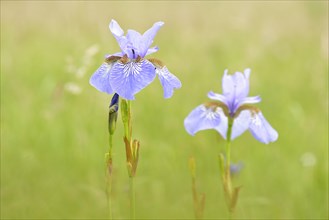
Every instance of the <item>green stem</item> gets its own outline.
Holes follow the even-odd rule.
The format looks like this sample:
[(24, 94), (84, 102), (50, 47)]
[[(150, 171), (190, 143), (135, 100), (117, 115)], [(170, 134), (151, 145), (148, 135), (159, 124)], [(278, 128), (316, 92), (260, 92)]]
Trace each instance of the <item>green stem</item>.
[(234, 118), (230, 117), (228, 119), (228, 127), (226, 141), (226, 158), (225, 175), (226, 191), (228, 199), (227, 201), (228, 205), (229, 213), (229, 219), (232, 219), (233, 210), (231, 205), (232, 201), (233, 194), (230, 169), (231, 145), (231, 138), (233, 122)]
[(107, 161), (107, 165), (108, 183), (107, 187), (108, 201), (108, 216), (110, 220), (114, 219), (112, 217), (112, 153), (113, 139), (111, 134), (109, 134), (109, 149)]
[(108, 191), (108, 216), (110, 220), (113, 219), (112, 214), (112, 198), (111, 200), (112, 194), (111, 196), (112, 192), (112, 180), (111, 176), (109, 176), (108, 181), (108, 188), (107, 193)]
[(123, 100), (122, 111), (122, 115), (124, 126), (125, 142), (126, 146), (127, 166), (130, 184), (130, 217), (131, 219), (135, 219), (135, 193), (134, 176), (135, 174), (134, 165), (136, 157), (135, 153), (135, 149), (133, 145), (132, 136), (131, 115), (131, 101), (129, 100)]
[(129, 141), (131, 143), (132, 132), (131, 121), (131, 101), (129, 100), (127, 100), (127, 109), (128, 121), (126, 126), (125, 127), (125, 135), (126, 137)]
[(226, 178), (228, 186), (227, 186), (229, 193), (228, 191), (230, 198), (232, 194), (231, 178), (230, 167), (230, 161), (231, 141), (231, 137), (233, 122), (233, 118), (229, 117), (228, 122), (228, 127), (226, 141)]
[(134, 176), (130, 177), (130, 219), (135, 219), (135, 188), (134, 177), (132, 177)]

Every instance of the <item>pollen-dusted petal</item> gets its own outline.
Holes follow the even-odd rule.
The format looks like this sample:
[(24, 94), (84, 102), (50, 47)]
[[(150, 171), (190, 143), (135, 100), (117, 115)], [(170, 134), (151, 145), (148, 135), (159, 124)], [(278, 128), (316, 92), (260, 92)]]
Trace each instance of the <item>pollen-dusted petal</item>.
[(126, 63), (118, 62), (114, 64), (110, 72), (110, 83), (113, 89), (117, 93), (122, 97), (129, 100), (134, 100), (134, 95), (140, 91), (153, 81), (156, 75), (154, 66), (150, 62), (143, 59), (138, 62), (130, 61)]
[(182, 88), (180, 87), (182, 86), (180, 80), (174, 75), (170, 73), (166, 66), (162, 67), (164, 68), (156, 68), (156, 72), (158, 75), (159, 79), (164, 91), (164, 98), (170, 98), (173, 94), (174, 89)]
[(266, 144), (276, 141), (278, 137), (278, 132), (274, 129), (271, 126), (267, 121), (261, 112), (260, 111), (257, 113), (253, 113), (251, 116), (251, 122), (249, 128), (250, 131), (255, 138), (259, 141)]
[(113, 92), (113, 90), (110, 84), (109, 73), (113, 65), (112, 64), (104, 63), (95, 71), (95, 72), (91, 77), (89, 83), (98, 90), (102, 92), (107, 92), (105, 93), (112, 94)]
[(232, 140), (244, 133), (249, 127), (251, 118), (251, 114), (249, 110), (243, 110), (245, 111), (241, 111), (238, 117), (234, 119), (232, 129), (231, 140)]
[(121, 57), (125, 55), (121, 52), (117, 52), (113, 54), (107, 54), (103, 57), (105, 57), (105, 59), (109, 59), (111, 57)]
[(141, 57), (144, 57), (146, 55), (148, 48), (152, 45), (153, 41), (153, 40), (155, 36), (159, 30), (164, 24), (164, 22), (160, 22), (162, 21), (154, 23), (154, 25), (144, 33), (142, 39), (143, 39), (141, 43), (142, 43), (142, 48), (141, 46), (142, 52)]
[(208, 108), (203, 105), (199, 105), (199, 106), (192, 110), (189, 115), (185, 118), (184, 123), (185, 128), (188, 133), (193, 136), (200, 130), (213, 129), (221, 123), (221, 118), (217, 110), (214, 111), (212, 108)]
[(208, 94), (208, 97), (211, 99), (216, 100), (222, 102), (227, 105), (228, 104), (227, 101), (226, 97), (220, 94), (215, 93), (212, 91), (211, 90)]

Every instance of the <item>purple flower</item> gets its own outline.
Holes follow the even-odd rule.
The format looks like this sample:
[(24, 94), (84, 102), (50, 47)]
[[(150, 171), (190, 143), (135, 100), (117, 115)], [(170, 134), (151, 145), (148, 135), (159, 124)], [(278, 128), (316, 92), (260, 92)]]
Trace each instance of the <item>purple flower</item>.
[(261, 102), (260, 96), (248, 97), (249, 89), (249, 83), (250, 69), (246, 69), (244, 73), (238, 72), (232, 75), (228, 75), (226, 70), (225, 70), (222, 82), (223, 94), (219, 94), (212, 92), (208, 92), (208, 97), (214, 101), (200, 105), (191, 112), (186, 118), (184, 122), (185, 127), (188, 133), (192, 135), (201, 130), (210, 129), (216, 129), (222, 136), (225, 140), (227, 138), (228, 122), (230, 117), (233, 121), (232, 131), (230, 139), (232, 140), (244, 133), (248, 129), (257, 140), (263, 143), (268, 143), (276, 141), (278, 137), (278, 133), (271, 126), (264, 117), (262, 113), (258, 108), (248, 105), (251, 104)]
[(177, 77), (170, 73), (166, 66), (160, 61), (156, 59), (145, 59), (145, 56), (157, 51), (158, 47), (150, 47), (157, 32), (163, 26), (164, 22), (157, 22), (149, 29), (143, 35), (134, 30), (128, 30), (126, 36), (124, 36), (124, 32), (116, 21), (112, 20), (109, 26), (110, 30), (117, 41), (122, 51), (107, 56), (105, 61), (95, 72), (90, 79), (90, 84), (100, 91), (110, 94), (117, 93), (122, 97), (129, 100), (135, 99), (134, 95), (136, 94), (152, 82), (157, 74), (164, 90), (164, 98), (170, 98), (173, 94), (173, 90), (181, 87), (181, 83)]
[(242, 162), (238, 162), (240, 163), (232, 164), (234, 163), (230, 164), (230, 171), (231, 175), (234, 175), (232, 176), (239, 174), (239, 173), (243, 167), (243, 166)]

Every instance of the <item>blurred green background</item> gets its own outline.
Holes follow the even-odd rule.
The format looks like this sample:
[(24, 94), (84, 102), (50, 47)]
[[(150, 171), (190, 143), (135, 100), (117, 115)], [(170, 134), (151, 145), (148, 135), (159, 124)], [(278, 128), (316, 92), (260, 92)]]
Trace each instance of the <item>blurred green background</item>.
[[(143, 32), (160, 20), (166, 22), (154, 41), (161, 49), (152, 56), (161, 59), (182, 82), (183, 86), (170, 100), (163, 100), (163, 92), (158, 79), (137, 95), (133, 105), (133, 136), (141, 141), (141, 152), (136, 181), (137, 197), (137, 217), (143, 219), (189, 219), (194, 217), (188, 161), (192, 155), (197, 163), (197, 188), (206, 194), (205, 218), (228, 218), (220, 180), (217, 156), (224, 148), (224, 142), (214, 130), (204, 131), (193, 137), (187, 134), (182, 121), (194, 107), (208, 100), (206, 93), (211, 90), (221, 93), (221, 80), (224, 69), (228, 68), (230, 73), (243, 70), (248, 67), (252, 69), (250, 95), (260, 95), (264, 99), (258, 106), (272, 125), (279, 133), (278, 141), (269, 145), (259, 144), (248, 131), (233, 142), (231, 154), (233, 162), (241, 161), (244, 165), (242, 172), (234, 181), (234, 185), (243, 185), (235, 217), (241, 219), (305, 219), (328, 218), (328, 1), (268, 1), (233, 1), (150, 2), (60, 1), (1, 1), (1, 219), (60, 219), (94, 219), (107, 218), (107, 209), (104, 156), (108, 144), (107, 123), (108, 106), (111, 96), (99, 92), (88, 84), (89, 78), (102, 62), (105, 54), (119, 52), (119, 47), (108, 29), (108, 24), (112, 18), (116, 19), (124, 30), (131, 29)], [(119, 119), (115, 138), (114, 157), (113, 206), (114, 218), (129, 218), (129, 185), (126, 167), (122, 125)]]

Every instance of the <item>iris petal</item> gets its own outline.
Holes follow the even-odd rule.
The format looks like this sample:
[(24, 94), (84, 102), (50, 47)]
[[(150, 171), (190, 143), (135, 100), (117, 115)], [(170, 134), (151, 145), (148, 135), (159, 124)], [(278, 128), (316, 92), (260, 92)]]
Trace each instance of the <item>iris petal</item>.
[(242, 100), (240, 104), (240, 105), (245, 104), (252, 104), (259, 103), (261, 101), (261, 97), (259, 96), (254, 96), (252, 97), (247, 97)]
[(254, 113), (252, 116), (250, 125), (249, 129), (253, 136), (259, 141), (266, 144), (276, 141), (278, 137), (278, 132), (274, 129), (271, 126), (267, 121), (261, 112), (257, 112), (259, 113)]
[(211, 99), (216, 100), (222, 102), (227, 105), (227, 101), (226, 97), (220, 94), (215, 93), (211, 91), (208, 93), (208, 97)]
[(227, 136), (228, 123), (228, 120), (227, 115), (226, 117), (222, 109), (220, 108), (218, 108), (217, 112), (218, 112), (221, 119), (220, 123), (219, 125), (215, 127), (215, 131), (216, 129), (225, 140)]
[(151, 83), (154, 79), (156, 75), (154, 66), (150, 62), (146, 60), (140, 60), (140, 62), (130, 61), (126, 63), (118, 62), (114, 64), (110, 72), (110, 83), (113, 89), (122, 97), (129, 100), (134, 100), (134, 95)]
[(146, 55), (145, 56), (156, 52), (160, 49), (156, 46), (155, 47), (149, 48), (147, 51)]
[(110, 30), (113, 35), (116, 39), (121, 49), (124, 53), (127, 53), (127, 50), (129, 42), (125, 35), (124, 37), (124, 32), (120, 26), (116, 21), (112, 19), (109, 25)]
[[(136, 59), (138, 55), (142, 57), (145, 57), (143, 56), (142, 56), (144, 52), (142, 40), (142, 35), (138, 32), (134, 30), (128, 30), (127, 34), (127, 38), (129, 42), (129, 44), (127, 47), (126, 52), (129, 58), (132, 59)], [(134, 49), (134, 52), (132, 52), (132, 49)]]
[(91, 77), (89, 83), (93, 86), (98, 90), (102, 92), (107, 92), (105, 93), (112, 94), (113, 92), (113, 90), (110, 84), (109, 74), (111, 69), (113, 65), (112, 64), (104, 63), (95, 71), (95, 72)]
[(232, 140), (241, 135), (249, 128), (251, 118), (251, 114), (249, 110), (243, 110), (245, 111), (241, 111), (238, 117), (234, 119), (232, 130), (231, 139)]
[(191, 111), (189, 115), (185, 118), (184, 123), (185, 128), (187, 132), (191, 135), (196, 135), (194, 134), (201, 130), (212, 129), (219, 125), (221, 121), (221, 118), (219, 112), (217, 111), (218, 107), (215, 112), (213, 109), (207, 108), (203, 105), (200, 105)]
[[(250, 122), (250, 112), (248, 111), (242, 111), (237, 118), (235, 118), (233, 123), (231, 136), (231, 140), (233, 140), (237, 137), (239, 136), (248, 129)], [(227, 138), (228, 120), (227, 116), (222, 111), (220, 114), (221, 119), (221, 123), (215, 128), (221, 135), (225, 140)]]
[(112, 33), (116, 38), (119, 37), (123, 36), (124, 34), (124, 32), (118, 23), (113, 19), (112, 19), (109, 25), (110, 30)]
[(152, 45), (153, 41), (153, 40), (155, 36), (159, 30), (164, 24), (164, 22), (160, 22), (162, 21), (154, 23), (154, 25), (144, 33), (142, 39), (143, 39), (141, 43), (141, 55), (139, 56), (143, 57), (145, 56), (147, 52), (149, 47)]
[(228, 75), (228, 71), (226, 69), (222, 80), (223, 95), (227, 97), (227, 99), (231, 101), (229, 102), (234, 102), (234, 100), (241, 100), (248, 96), (249, 90), (249, 80), (250, 70), (249, 73), (247, 68), (246, 74), (242, 74), (241, 72), (236, 72), (232, 75)]
[(156, 69), (156, 73), (157, 73), (162, 86), (164, 91), (164, 98), (170, 98), (173, 94), (174, 89), (182, 88), (181, 87), (181, 83), (179, 79), (174, 75), (170, 73), (166, 66), (165, 66), (161, 68), (162, 69), (158, 68)]

